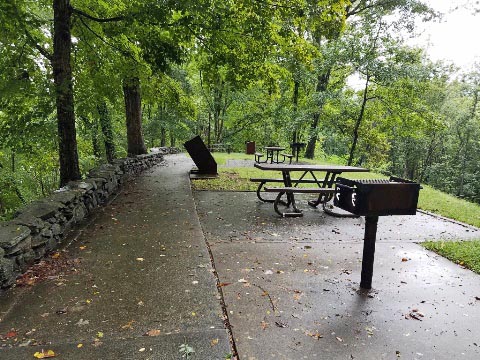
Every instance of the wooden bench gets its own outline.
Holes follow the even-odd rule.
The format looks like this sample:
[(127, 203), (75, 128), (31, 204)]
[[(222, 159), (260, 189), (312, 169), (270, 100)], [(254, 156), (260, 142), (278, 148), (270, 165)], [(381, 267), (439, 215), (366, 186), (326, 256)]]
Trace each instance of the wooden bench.
[[(257, 190), (257, 196), (261, 201), (266, 202), (274, 202), (274, 200), (271, 200), (262, 198), (261, 194), (262, 188), (266, 183), (284, 183), (284, 180), (280, 178), (250, 178), (249, 180), (252, 182), (258, 182), (259, 184)], [(313, 179), (291, 179), (292, 183), (295, 184), (313, 184), (317, 183), (317, 181)]]
[[(277, 197), (273, 202), (275, 212), (284, 217), (298, 217), (303, 216), (302, 212), (296, 206), (293, 196), (292, 195), (289, 199), (288, 194), (300, 193), (307, 194), (319, 194), (319, 196), (333, 196), (335, 192), (335, 188), (323, 188), (319, 187), (311, 188), (287, 187), (276, 187), (272, 188), (264, 188), (265, 192), (273, 192), (278, 193)], [(279, 210), (278, 205), (279, 203), (288, 207), (292, 205), (294, 211), (288, 212), (283, 212)], [(281, 200), (281, 197), (285, 194), (287, 194), (287, 202)], [(325, 202), (322, 203), (325, 204)]]
[(318, 187), (314, 188), (309, 188), (289, 187), (276, 187), (272, 188), (265, 188), (264, 190), (267, 192), (289, 193), (306, 193), (327, 194), (334, 194), (336, 189), (332, 188), (322, 188)]
[(292, 154), (281, 153), (280, 155), (284, 156), (283, 157), (283, 162), (285, 162), (287, 158), (289, 159), (289, 163), (291, 164), (293, 156)]
[(260, 162), (260, 158), (264, 156), (264, 154), (256, 152), (254, 155), (255, 157), (255, 162)]

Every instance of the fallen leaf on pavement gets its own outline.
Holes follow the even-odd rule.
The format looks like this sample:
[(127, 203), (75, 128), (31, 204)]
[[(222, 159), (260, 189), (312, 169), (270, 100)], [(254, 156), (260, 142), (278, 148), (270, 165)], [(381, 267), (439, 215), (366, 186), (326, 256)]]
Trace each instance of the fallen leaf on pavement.
[(267, 322), (263, 320), (261, 323), (262, 330), (266, 330), (267, 327), (268, 329), (268, 324)]
[(413, 319), (421, 321), (424, 316), (424, 314), (418, 311), (420, 310), (416, 309), (413, 309), (410, 313), (406, 314), (405, 317), (407, 319)]
[(316, 339), (319, 340), (317, 339), (323, 338), (323, 335), (318, 332), (318, 330), (317, 330), (314, 332), (306, 331), (305, 333), (306, 335)]
[(90, 321), (81, 319), (74, 325), (82, 326), (90, 324)]
[(222, 287), (227, 286), (232, 284), (227, 282), (223, 283), (223, 282), (219, 284), (219, 287)]
[(35, 352), (34, 357), (38, 359), (52, 358), (56, 356), (54, 352), (55, 351), (49, 350), (46, 351), (42, 349), (42, 351), (40, 352)]
[(132, 326), (135, 321), (133, 320), (129, 322), (125, 325), (121, 326), (122, 329), (133, 329), (133, 327)]
[(6, 339), (12, 338), (17, 336), (17, 332), (15, 330), (11, 330), (11, 331), (7, 333), (5, 337), (8, 338)]
[(92, 344), (92, 346), (97, 347), (101, 346), (103, 343), (104, 342), (100, 341), (97, 337)]
[(144, 336), (148, 336), (152, 337), (159, 336), (161, 333), (161, 331), (157, 329), (153, 329), (148, 331), (144, 334)]
[(403, 262), (407, 262), (408, 260), (408, 259), (404, 257), (404, 259), (403, 257), (401, 261)]
[(89, 324), (89, 320), (80, 319), (76, 324), (76, 325), (80, 326), (84, 326)]
[(210, 344), (212, 347), (217, 345), (219, 341), (219, 340), (217, 337), (216, 339), (212, 339), (210, 343)]

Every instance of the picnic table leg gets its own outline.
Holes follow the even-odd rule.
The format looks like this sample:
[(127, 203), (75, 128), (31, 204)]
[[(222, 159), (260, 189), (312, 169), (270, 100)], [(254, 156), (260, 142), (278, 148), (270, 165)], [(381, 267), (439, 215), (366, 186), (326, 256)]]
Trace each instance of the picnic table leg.
[[(317, 207), (320, 203), (324, 204), (332, 199), (333, 195), (331, 194), (320, 194), (317, 200), (309, 200), (308, 204), (313, 207)], [(326, 188), (332, 188), (336, 177), (337, 173), (333, 173), (327, 172), (323, 181), (321, 185), (321, 187)], [(314, 177), (313, 173), (312, 174)]]
[(266, 202), (273, 203), (275, 200), (266, 199), (262, 198), (261, 193), (261, 191), (263, 187), (266, 183), (266, 181), (262, 181), (258, 186), (257, 191), (257, 198), (263, 202)]
[[(303, 214), (301, 210), (296, 207), (295, 198), (294, 199), (294, 194), (290, 192), (286, 192), (287, 200), (287, 207), (292, 206), (293, 210), (293, 212), (285, 213), (281, 213), (276, 209), (278, 209), (276, 206), (280, 200), (280, 199), (283, 194), (284, 193), (279, 193), (274, 203), (274, 207), (277, 213), (278, 213), (284, 217), (296, 217), (303, 216)], [(284, 180), (285, 187), (292, 187), (292, 183), (290, 173), (287, 171), (282, 171), (282, 175)]]
[[(258, 186), (257, 188), (256, 195), (257, 193), (257, 198), (263, 202), (272, 203), (276, 202), (275, 201), (275, 199), (266, 199), (261, 196), (261, 192), (263, 187), (266, 183), (268, 181), (261, 181)], [(280, 203), (283, 205), (287, 206), (287, 204), (285, 201), (281, 200), (279, 200), (278, 203)]]
[(273, 151), (266, 149), (266, 161), (267, 163), (269, 158), (270, 159), (270, 163), (273, 163)]

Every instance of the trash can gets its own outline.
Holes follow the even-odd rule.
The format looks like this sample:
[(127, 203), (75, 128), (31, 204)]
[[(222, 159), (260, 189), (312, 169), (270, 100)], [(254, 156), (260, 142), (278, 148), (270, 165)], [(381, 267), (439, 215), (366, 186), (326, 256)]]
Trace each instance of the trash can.
[(246, 154), (255, 154), (256, 149), (256, 145), (254, 141), (247, 141), (246, 144)]

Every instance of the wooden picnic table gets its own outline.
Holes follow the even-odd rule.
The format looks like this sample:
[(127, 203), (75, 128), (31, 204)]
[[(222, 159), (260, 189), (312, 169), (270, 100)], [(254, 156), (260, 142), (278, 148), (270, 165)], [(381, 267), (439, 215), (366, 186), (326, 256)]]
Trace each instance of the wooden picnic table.
[[(264, 148), (266, 152), (266, 161), (267, 163), (270, 158), (270, 162), (271, 164), (275, 162), (277, 164), (282, 162), (285, 160), (281, 161), (279, 159), (279, 155), (281, 151), (285, 150), (285, 147), (277, 146), (268, 146)], [(276, 160), (274, 160), (275, 155), (276, 153)]]
[[(257, 163), (253, 165), (260, 170), (269, 171), (278, 171), (282, 173), (282, 180), (269, 178), (261, 179), (252, 179), (250, 180), (260, 182), (257, 195), (261, 201), (272, 202), (271, 200), (263, 199), (260, 194), (262, 186), (269, 182), (282, 182), (284, 187), (264, 188), (265, 192), (274, 192), (278, 194), (275, 200), (273, 201), (275, 211), (280, 215), (284, 217), (289, 216), (303, 216), (302, 211), (296, 207), (295, 198), (294, 193), (309, 193), (318, 194), (318, 199), (308, 202), (310, 206), (315, 207), (322, 203), (325, 211), (328, 212), (325, 208), (325, 204), (333, 198), (335, 180), (338, 175), (344, 172), (369, 172), (366, 168), (338, 165), (306, 164), (277, 164)], [(279, 203), (288, 207), (292, 206), (294, 212), (281, 212), (278, 208)], [(303, 183), (312, 183), (317, 186), (310, 188), (301, 188), (297, 186)], [(291, 172), (302, 172), (301, 176), (297, 178), (292, 178)], [(312, 176), (313, 180), (304, 178), (309, 174)], [(280, 200), (285, 193), (287, 201)]]

